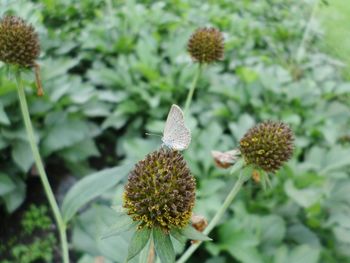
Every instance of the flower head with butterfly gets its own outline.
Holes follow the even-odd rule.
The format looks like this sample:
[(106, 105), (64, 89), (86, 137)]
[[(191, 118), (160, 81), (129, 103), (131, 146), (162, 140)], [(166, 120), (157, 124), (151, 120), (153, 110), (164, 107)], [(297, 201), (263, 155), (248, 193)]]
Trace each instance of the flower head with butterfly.
[(155, 240), (157, 235), (162, 235), (164, 239), (170, 239), (170, 235), (182, 235), (186, 237), (186, 233), (191, 232), (203, 237), (202, 240), (209, 239), (204, 235), (197, 231), (190, 223), (195, 202), (195, 197), (196, 183), (181, 152), (189, 147), (191, 140), (191, 131), (185, 126), (184, 114), (180, 107), (174, 104), (171, 107), (166, 120), (160, 149), (150, 153), (142, 160), (138, 162), (129, 174), (128, 179), (123, 196), (123, 208), (135, 224), (137, 229), (134, 235), (141, 235), (141, 233), (153, 231)]
[(134, 220), (140, 222), (139, 228), (156, 226), (168, 231), (171, 227), (182, 227), (187, 225), (191, 217), (195, 199), (195, 179), (191, 174), (185, 160), (180, 152), (188, 147), (191, 141), (191, 134), (189, 129), (185, 126), (184, 115), (180, 107), (173, 104), (168, 114), (165, 125), (162, 139), (163, 143), (160, 149), (149, 154), (142, 160), (136, 164), (134, 169), (129, 174), (128, 182), (125, 187), (124, 198), (124, 207)]

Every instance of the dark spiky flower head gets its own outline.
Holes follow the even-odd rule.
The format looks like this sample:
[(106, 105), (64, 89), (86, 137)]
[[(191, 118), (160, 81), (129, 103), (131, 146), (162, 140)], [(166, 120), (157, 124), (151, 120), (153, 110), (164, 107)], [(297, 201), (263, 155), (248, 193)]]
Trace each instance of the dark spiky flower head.
[(126, 183), (124, 194), (123, 206), (134, 221), (140, 221), (139, 228), (148, 227), (148, 228), (159, 227), (165, 231), (169, 231), (172, 228), (181, 228), (188, 225), (192, 214), (192, 210), (195, 202), (195, 190), (196, 184), (182, 155), (177, 151), (162, 148), (147, 155), (144, 159), (137, 163), (134, 169), (130, 172), (127, 184)]
[(240, 141), (240, 150), (245, 162), (249, 165), (253, 165), (267, 172), (275, 172), (288, 160), (289, 160), (293, 152), (293, 134), (290, 128), (286, 124), (279, 122), (268, 121), (259, 124), (249, 130)]
[(188, 50), (193, 60), (202, 63), (206, 63), (208, 64), (219, 60), (223, 58), (224, 46), (224, 40), (221, 32), (214, 28), (201, 28), (196, 30), (194, 34), (190, 38), (188, 44)]
[(0, 60), (8, 64), (16, 65), (27, 68), (35, 66), (35, 61), (38, 57), (40, 52), (40, 47), (39, 43), (38, 36), (34, 29), (31, 25), (26, 24), (24, 20), (18, 17), (14, 16), (4, 16), (0, 21)]

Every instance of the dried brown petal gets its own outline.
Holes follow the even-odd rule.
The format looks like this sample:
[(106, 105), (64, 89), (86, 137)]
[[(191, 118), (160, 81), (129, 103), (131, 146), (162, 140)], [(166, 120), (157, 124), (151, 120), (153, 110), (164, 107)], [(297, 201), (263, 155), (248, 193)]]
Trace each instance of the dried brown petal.
[(238, 150), (232, 150), (230, 151), (224, 152), (216, 151), (212, 151), (212, 156), (215, 162), (217, 167), (221, 168), (226, 169), (230, 167), (234, 164), (235, 164), (238, 158), (239, 152)]

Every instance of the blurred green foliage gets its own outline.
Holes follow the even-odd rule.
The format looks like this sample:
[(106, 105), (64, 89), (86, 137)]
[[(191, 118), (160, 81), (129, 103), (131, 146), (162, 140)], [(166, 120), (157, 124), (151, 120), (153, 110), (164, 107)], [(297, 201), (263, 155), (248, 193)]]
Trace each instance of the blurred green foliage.
[(340, 0), (333, 0), (327, 4), (321, 5), (317, 13), (317, 16), (320, 20), (323, 31), (324, 36), (324, 40), (321, 45), (323, 46), (324, 50), (326, 50), (331, 54), (340, 59), (345, 63), (343, 71), (345, 78), (349, 79), (350, 77), (349, 71), (350, 67), (350, 26), (348, 22), (350, 19), (350, 6), (347, 2)]
[(0, 254), (1, 256), (0, 263), (10, 263), (19, 262), (23, 263), (42, 262), (53, 262), (54, 250), (57, 240), (54, 234), (49, 232), (53, 231), (51, 227), (53, 225), (52, 221), (47, 214), (47, 206), (39, 206), (31, 205), (23, 215), (23, 217), (20, 222), (21, 226), (19, 233), (0, 245)]
[[(82, 176), (98, 168), (90, 160), (99, 159), (105, 167), (118, 164), (121, 159), (128, 161), (139, 159), (160, 145), (160, 139), (144, 136), (145, 132), (161, 133), (165, 117), (172, 103), (183, 106), (195, 67), (186, 52), (186, 44), (190, 35), (197, 27), (215, 26), (225, 33), (225, 57), (223, 61), (207, 68), (200, 80), (191, 109), (191, 116), (188, 121), (192, 131), (192, 143), (185, 156), (198, 183), (196, 212), (211, 218), (234, 182), (234, 178), (228, 178), (224, 171), (216, 169), (210, 155), (211, 150), (227, 150), (237, 147), (237, 142), (252, 125), (263, 120), (282, 120), (291, 125), (296, 134), (296, 151), (293, 159), (272, 178), (272, 188), (264, 191), (254, 182), (247, 183), (223, 222), (211, 235), (215, 242), (205, 243), (189, 262), (221, 263), (227, 262), (260, 263), (288, 263), (346, 262), (350, 261), (350, 179), (349, 175), (350, 159), (350, 84), (341, 78), (339, 61), (321, 52), (318, 43), (322, 43), (322, 36), (316, 33), (305, 48), (306, 54), (299, 62), (295, 59), (311, 10), (311, 1), (276, 0), (202, 1), (177, 0), (165, 1), (102, 1), (94, 0), (72, 1), (11, 1), (1, 0), (0, 14), (13, 13), (31, 22), (39, 32), (43, 50), (40, 62), (44, 87), (46, 94), (43, 98), (36, 98), (33, 77), (29, 71), (26, 77), (30, 109), (40, 145), (46, 163), (59, 168), (63, 167), (75, 175)], [(0, 72), (0, 160), (0, 197), (10, 213), (24, 201), (26, 190), (25, 180), (31, 172), (33, 162), (18, 107), (13, 77), (1, 65)], [(129, 235), (102, 240), (98, 237), (116, 218), (112, 211), (104, 206), (109, 203), (120, 204), (123, 187), (121, 183), (116, 189), (103, 195), (102, 201), (83, 212), (73, 224), (73, 247), (82, 257), (80, 263), (91, 262), (92, 258), (101, 255), (109, 262), (122, 262), (126, 256)], [(177, 251), (183, 248), (180, 244)]]

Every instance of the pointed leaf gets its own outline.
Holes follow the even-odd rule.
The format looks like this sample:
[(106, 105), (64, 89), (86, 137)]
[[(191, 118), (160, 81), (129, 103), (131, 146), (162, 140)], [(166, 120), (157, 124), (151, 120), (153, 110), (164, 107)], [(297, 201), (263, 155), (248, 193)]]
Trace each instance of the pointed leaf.
[(144, 228), (140, 230), (136, 230), (131, 240), (128, 251), (128, 255), (127, 259), (129, 260), (131, 259), (141, 252), (141, 251), (146, 245), (150, 238), (151, 231), (152, 230), (148, 228)]
[(156, 252), (162, 263), (171, 263), (175, 262), (175, 254), (172, 242), (171, 243), (170, 235), (165, 233), (159, 228), (154, 228), (153, 231), (153, 238), (155, 246)]
[(194, 240), (205, 241), (209, 241), (213, 240), (204, 234), (198, 231), (190, 225), (188, 225), (188, 226), (180, 230), (180, 233), (184, 236), (185, 236), (189, 239)]
[(62, 213), (64, 221), (67, 222), (75, 215), (80, 208), (87, 204), (87, 203), (118, 183), (123, 177), (127, 175), (131, 167), (129, 164), (126, 164), (121, 166), (108, 169), (95, 173), (85, 177), (75, 184), (68, 192), (63, 202), (62, 209)]
[(5, 111), (4, 110), (3, 105), (0, 104), (0, 123), (6, 125), (6, 126), (10, 124), (10, 121)]
[(27, 172), (30, 169), (34, 162), (34, 160), (30, 146), (28, 142), (24, 142), (19, 140), (17, 142), (13, 144), (12, 150), (11, 154), (14, 161), (23, 172)]
[[(138, 263), (149, 263), (150, 249), (154, 250), (153, 251), (153, 255), (155, 258), (155, 255), (153, 241), (151, 240), (151, 241), (147, 243), (147, 244), (142, 250), (140, 253)], [(149, 238), (151, 239), (151, 237)]]
[(108, 230), (108, 232), (101, 236), (101, 239), (105, 239), (109, 237), (116, 236), (129, 230), (137, 225), (137, 222), (135, 222), (127, 215), (126, 214), (116, 217), (116, 220), (117, 222), (111, 226)]
[(180, 242), (180, 243), (185, 244), (187, 240), (187, 237), (183, 235), (179, 229), (172, 229), (170, 233), (172, 237), (173, 237)]
[(8, 175), (1, 173), (0, 174), (0, 195), (4, 195), (8, 193), (9, 193), (16, 188), (16, 186), (14, 182), (12, 181)]

